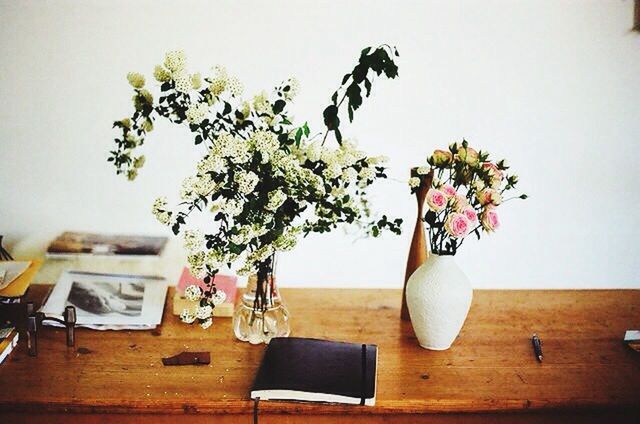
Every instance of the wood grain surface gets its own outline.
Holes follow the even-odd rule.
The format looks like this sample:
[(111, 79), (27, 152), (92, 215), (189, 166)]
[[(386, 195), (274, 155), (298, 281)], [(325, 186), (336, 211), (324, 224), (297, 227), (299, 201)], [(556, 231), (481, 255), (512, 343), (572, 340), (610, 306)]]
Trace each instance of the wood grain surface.
[[(623, 344), (624, 330), (640, 327), (640, 290), (510, 291), (476, 290), (467, 323), (450, 350), (439, 352), (420, 349), (408, 322), (400, 321), (401, 290), (283, 289), (284, 298), (291, 310), (293, 330), (291, 335), (376, 344), (379, 348), (378, 389), (376, 407), (366, 407), (262, 401), (259, 408), (266, 424), (274, 413), (280, 416), (279, 423), (294, 422), (292, 416), (303, 413), (319, 419), (304, 422), (341, 422), (339, 415), (362, 415), (362, 422), (397, 422), (406, 414), (443, 414), (441, 422), (457, 422), (468, 413), (505, 413), (529, 423), (523, 412), (552, 413), (580, 415), (590, 419), (601, 415), (637, 413), (640, 402), (640, 355)], [(45, 328), (39, 335), (39, 357), (28, 357), (24, 341), (0, 368), (0, 414), (17, 423), (22, 415), (73, 412), (88, 422), (105, 422), (109, 414), (134, 414), (153, 418), (154, 423), (164, 422), (157, 414), (186, 414), (187, 422), (203, 422), (213, 414), (226, 414), (215, 422), (248, 422), (253, 404), (247, 396), (265, 347), (235, 341), (231, 329), (231, 318), (218, 318), (209, 330), (183, 325), (166, 307), (162, 326), (154, 331), (104, 331), (78, 330), (76, 348), (66, 348), (63, 329)], [(184, 351), (211, 351), (211, 365), (164, 367), (160, 359)], [(534, 358), (530, 338), (535, 331), (543, 340), (544, 362), (539, 364)], [(31, 297), (43, 298), (47, 286), (33, 286)], [(46, 422), (68, 422), (68, 418), (51, 419)], [(416, 418), (408, 422), (426, 422)]]

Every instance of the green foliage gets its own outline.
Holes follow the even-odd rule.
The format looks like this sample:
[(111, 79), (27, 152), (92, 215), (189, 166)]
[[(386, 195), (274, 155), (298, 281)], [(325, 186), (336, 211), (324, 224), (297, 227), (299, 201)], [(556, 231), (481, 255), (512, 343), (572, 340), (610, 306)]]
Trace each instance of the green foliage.
[[(333, 132), (339, 144), (343, 143), (340, 128), (339, 110), (345, 100), (347, 100), (347, 109), (349, 121), (352, 122), (354, 118), (354, 113), (363, 104), (363, 90), (365, 97), (369, 97), (371, 93), (373, 77), (383, 75), (388, 78), (393, 79), (398, 76), (398, 68), (392, 57), (399, 57), (397, 49), (385, 45), (373, 50), (370, 46), (362, 50), (358, 63), (351, 72), (344, 75), (340, 86), (331, 97), (332, 104), (326, 107), (323, 113), (324, 121), (328, 133)], [(337, 101), (342, 91), (342, 99)]]

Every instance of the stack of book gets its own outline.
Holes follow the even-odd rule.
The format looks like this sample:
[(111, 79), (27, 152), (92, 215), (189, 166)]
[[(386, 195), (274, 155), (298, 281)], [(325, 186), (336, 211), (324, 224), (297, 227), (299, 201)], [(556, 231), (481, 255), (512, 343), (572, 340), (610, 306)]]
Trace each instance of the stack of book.
[[(21, 303), (29, 288), (32, 280), (41, 264), (41, 261), (0, 261), (0, 309), (4, 306), (9, 307), (7, 304)], [(13, 324), (9, 324), (4, 322), (0, 322), (0, 364), (2, 364), (18, 343), (19, 334)]]
[(52, 241), (47, 250), (46, 256), (50, 258), (72, 258), (80, 256), (100, 255), (115, 256), (122, 258), (142, 259), (148, 257), (158, 257), (164, 249), (168, 240), (166, 237), (127, 235), (113, 235), (78, 232), (65, 232)]
[[(187, 287), (191, 285), (199, 286), (203, 291), (207, 291), (207, 286), (202, 279), (198, 279), (192, 275), (186, 266), (182, 272), (180, 279), (176, 287), (176, 291), (173, 298), (173, 311), (174, 315), (180, 315), (184, 309), (189, 309), (193, 314), (199, 305), (199, 301), (190, 301), (184, 297), (184, 292)], [(214, 281), (216, 289), (224, 292), (226, 296), (225, 301), (214, 308), (213, 313), (213, 317), (232, 317), (234, 313), (235, 303), (237, 295), (237, 277), (228, 275), (216, 274)]]
[(15, 347), (17, 344), (19, 338), (19, 334), (17, 330), (13, 327), (9, 326), (0, 327), (0, 363), (1, 365)]

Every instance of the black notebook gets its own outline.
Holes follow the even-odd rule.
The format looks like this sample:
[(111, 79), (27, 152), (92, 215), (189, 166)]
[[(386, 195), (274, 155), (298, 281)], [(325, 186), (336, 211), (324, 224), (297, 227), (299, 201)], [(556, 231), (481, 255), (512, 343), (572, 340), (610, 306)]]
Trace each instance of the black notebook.
[(291, 338), (273, 338), (267, 348), (251, 392), (251, 398), (265, 400), (287, 400), (359, 404), (371, 406), (375, 404), (377, 372), (377, 346), (293, 337)]

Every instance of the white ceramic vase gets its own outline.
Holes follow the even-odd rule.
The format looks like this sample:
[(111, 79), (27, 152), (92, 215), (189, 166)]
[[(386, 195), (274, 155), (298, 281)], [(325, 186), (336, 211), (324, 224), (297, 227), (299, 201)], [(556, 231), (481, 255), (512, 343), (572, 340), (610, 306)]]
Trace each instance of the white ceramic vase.
[(449, 348), (459, 333), (467, 316), (472, 300), (473, 290), (467, 277), (457, 264), (453, 256), (440, 256), (431, 253), (425, 262), (409, 278), (406, 289), (406, 300), (413, 328), (420, 344), (423, 348), (433, 350), (445, 350)]

